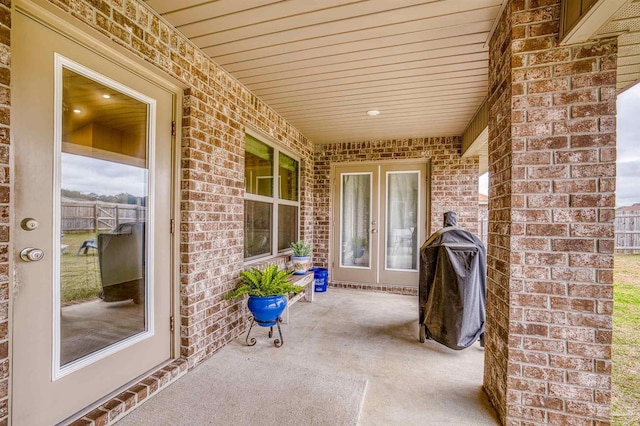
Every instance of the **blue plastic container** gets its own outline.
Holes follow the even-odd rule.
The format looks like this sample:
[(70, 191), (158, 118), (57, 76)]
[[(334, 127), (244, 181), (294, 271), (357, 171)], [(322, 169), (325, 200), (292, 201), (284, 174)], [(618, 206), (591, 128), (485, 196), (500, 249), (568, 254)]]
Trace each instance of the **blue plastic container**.
[(328, 276), (328, 270), (325, 268), (311, 268), (314, 273), (314, 292), (327, 292)]

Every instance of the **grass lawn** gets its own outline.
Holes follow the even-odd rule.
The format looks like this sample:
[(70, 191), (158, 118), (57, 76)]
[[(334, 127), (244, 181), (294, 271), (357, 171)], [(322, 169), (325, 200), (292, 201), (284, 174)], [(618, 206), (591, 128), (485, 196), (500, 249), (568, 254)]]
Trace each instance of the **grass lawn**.
[(612, 380), (612, 425), (640, 425), (640, 254), (636, 255), (615, 255), (614, 276), (614, 321), (612, 359), (613, 365)]
[(62, 239), (62, 244), (68, 245), (68, 247), (61, 257), (61, 302), (64, 303), (98, 297), (101, 287), (100, 273), (99, 268), (97, 250), (93, 249), (89, 249), (88, 254), (81, 254), (76, 256), (78, 249), (85, 240), (96, 238), (96, 233), (82, 233), (78, 234), (66, 233)]

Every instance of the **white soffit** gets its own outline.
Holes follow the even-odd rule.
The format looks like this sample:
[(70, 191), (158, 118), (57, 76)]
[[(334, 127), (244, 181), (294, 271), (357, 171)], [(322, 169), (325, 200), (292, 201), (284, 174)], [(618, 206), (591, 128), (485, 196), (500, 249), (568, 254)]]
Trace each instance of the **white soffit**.
[[(222, 0), (214, 1), (192, 0), (147, 0), (148, 4), (212, 58), (315, 143), (437, 136), (461, 135), (486, 95), (488, 80), (488, 52), (485, 45), (504, 0), (393, 0), (326, 0), (320, 1), (298, 0)], [(367, 110), (380, 110), (380, 115), (373, 117), (366, 115)]]
[(619, 34), (618, 39), (617, 74), (617, 88), (618, 92), (622, 92), (636, 83), (640, 80), (640, 0), (636, 0), (629, 3), (618, 11), (607, 23), (598, 30), (596, 36), (603, 37)]
[(586, 42), (592, 38), (597, 31), (611, 19), (614, 14), (630, 0), (597, 0), (584, 14), (574, 26), (566, 33), (561, 41), (561, 45), (566, 45), (582, 43)]
[(593, 39), (618, 36), (617, 75), (617, 89), (620, 93), (640, 81), (640, 0), (600, 0), (586, 12), (584, 17), (573, 27), (563, 39), (561, 44), (583, 43)]

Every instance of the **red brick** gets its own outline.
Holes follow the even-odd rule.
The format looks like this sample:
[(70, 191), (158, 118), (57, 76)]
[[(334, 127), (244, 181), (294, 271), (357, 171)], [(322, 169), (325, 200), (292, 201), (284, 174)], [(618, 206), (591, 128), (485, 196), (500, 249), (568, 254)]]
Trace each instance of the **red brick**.
[(558, 368), (569, 370), (584, 371), (590, 372), (594, 371), (594, 360), (588, 358), (571, 356), (561, 355), (550, 355), (549, 358), (551, 367)]
[(591, 239), (555, 239), (551, 241), (551, 247), (553, 251), (572, 252), (594, 252), (595, 248), (595, 242)]
[(616, 71), (611, 71), (609, 72), (603, 72), (596, 74), (592, 74), (580, 75), (571, 77), (571, 83), (572, 87), (577, 89), (581, 88), (592, 87), (611, 86), (615, 86), (616, 82)]
[(558, 62), (564, 62), (569, 60), (571, 55), (570, 49), (555, 49), (551, 50), (537, 53), (533, 53), (528, 55), (529, 61), (529, 65), (534, 66), (536, 65), (547, 64)]
[(598, 151), (595, 149), (590, 149), (588, 150), (579, 150), (563, 151), (559, 151), (555, 153), (555, 162), (558, 164), (566, 164), (587, 163), (591, 164), (598, 161)]
[(568, 236), (568, 226), (565, 224), (528, 224), (526, 227), (526, 234), (529, 236), (542, 236), (546, 237), (553, 236)]
[(546, 108), (551, 106), (553, 101), (552, 95), (548, 94), (538, 95), (539, 96), (530, 95), (518, 97), (514, 97), (512, 100), (513, 108), (515, 110), (529, 110), (533, 108)]
[(586, 59), (587, 60), (576, 61), (564, 64), (560, 64), (554, 65), (554, 76), (572, 76), (578, 74), (590, 73), (597, 70), (597, 62), (596, 58)]
[(532, 238), (514, 237), (512, 240), (512, 248), (516, 250), (526, 250), (541, 251), (545, 251), (549, 250), (550, 246), (548, 238)]
[(557, 79), (552, 79), (540, 81), (533, 81), (528, 84), (528, 89), (527, 93), (532, 94), (549, 93), (563, 91), (567, 90), (569, 87), (569, 80), (564, 78), (555, 78)]
[(567, 401), (567, 413), (571, 413), (590, 418), (596, 418), (605, 419), (610, 417), (610, 407), (590, 402), (571, 401)]
[(534, 380), (527, 380), (523, 379), (509, 378), (509, 382), (508, 385), (512, 388), (516, 390), (520, 390), (536, 394), (544, 394), (546, 390), (546, 386), (543, 382)]
[(594, 133), (599, 131), (599, 124), (597, 119), (593, 118), (587, 118), (585, 119), (576, 119), (558, 122), (554, 123), (553, 130), (553, 135), (579, 134), (580, 133)]
[(106, 426), (109, 421), (108, 416), (108, 412), (100, 409), (96, 409), (83, 416), (87, 419), (91, 420), (94, 426)]
[(535, 336), (548, 337), (548, 326), (539, 324), (531, 324), (515, 323), (512, 327), (510, 331), (514, 334), (518, 335)]
[(566, 400), (575, 400), (588, 401), (592, 399), (593, 390), (589, 389), (579, 386), (574, 386), (562, 384), (550, 384), (549, 389), (549, 396), (556, 396), (562, 398)]
[(579, 46), (573, 48), (574, 52), (573, 54), (576, 59), (589, 58), (612, 55), (617, 53), (617, 51), (615, 43), (610, 41), (604, 41), (606, 42), (585, 45)]
[(538, 23), (529, 25), (529, 32), (530, 36), (537, 37), (537, 36), (555, 34), (559, 32), (559, 23), (556, 21), (548, 21), (546, 22)]
[[(612, 326), (612, 318), (610, 314), (594, 314), (587, 312), (582, 313), (578, 312), (573, 312), (571, 313), (567, 313), (567, 324), (569, 325), (589, 327), (598, 328), (606, 328), (610, 329)], [(604, 347), (609, 347), (609, 351), (611, 346), (605, 345), (601, 345)]]
[(556, 193), (574, 194), (577, 193), (594, 193), (598, 191), (597, 180), (595, 179), (573, 179), (571, 180), (555, 180), (553, 183), (553, 192)]
[(576, 135), (571, 137), (571, 146), (574, 148), (603, 147), (607, 146), (612, 147), (616, 147), (616, 135), (613, 133), (600, 133), (595, 135)]
[(551, 67), (547, 66), (541, 66), (543, 67), (527, 68), (513, 71), (512, 77), (514, 81), (525, 81), (547, 79), (551, 78), (552, 71)]
[(524, 396), (523, 403), (528, 406), (543, 408), (558, 411), (562, 411), (564, 407), (564, 400), (560, 398), (554, 397), (550, 397), (539, 395), (528, 395), (528, 394)]
[(569, 207), (569, 196), (560, 194), (558, 195), (555, 194), (551, 195), (531, 195), (527, 196), (527, 208), (539, 208), (543, 207), (552, 208), (558, 208)]
[(577, 118), (599, 116), (611, 115), (615, 115), (616, 111), (615, 103), (607, 102), (609, 103), (604, 103), (584, 105), (576, 105), (571, 108), (571, 118)]
[(593, 103), (598, 101), (598, 93), (596, 89), (584, 89), (582, 90), (574, 90), (567, 92), (553, 94), (553, 105), (569, 105), (585, 103)]
[[(596, 426), (593, 419), (589, 417), (577, 417), (573, 415), (562, 414), (557, 412), (550, 412), (548, 421), (551, 425), (574, 426)], [(606, 424), (609, 425), (609, 423)]]

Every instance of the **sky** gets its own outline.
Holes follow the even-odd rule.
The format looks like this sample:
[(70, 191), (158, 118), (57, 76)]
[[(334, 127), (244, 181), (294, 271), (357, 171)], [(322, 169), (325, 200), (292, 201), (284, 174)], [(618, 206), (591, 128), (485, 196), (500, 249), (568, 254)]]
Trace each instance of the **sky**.
[(116, 195), (122, 193), (128, 193), (135, 196), (142, 197), (146, 195), (146, 170), (138, 167), (71, 154), (62, 153), (62, 189), (79, 191), (83, 193), (94, 193), (100, 195)]
[[(617, 171), (616, 194), (616, 207), (627, 206), (636, 203), (640, 203), (640, 84), (635, 85), (618, 96), (617, 105)], [(483, 174), (479, 180), (479, 192), (488, 195), (488, 174)]]
[(617, 101), (617, 159), (616, 207), (631, 205), (635, 203), (640, 203), (640, 83), (620, 94)]

